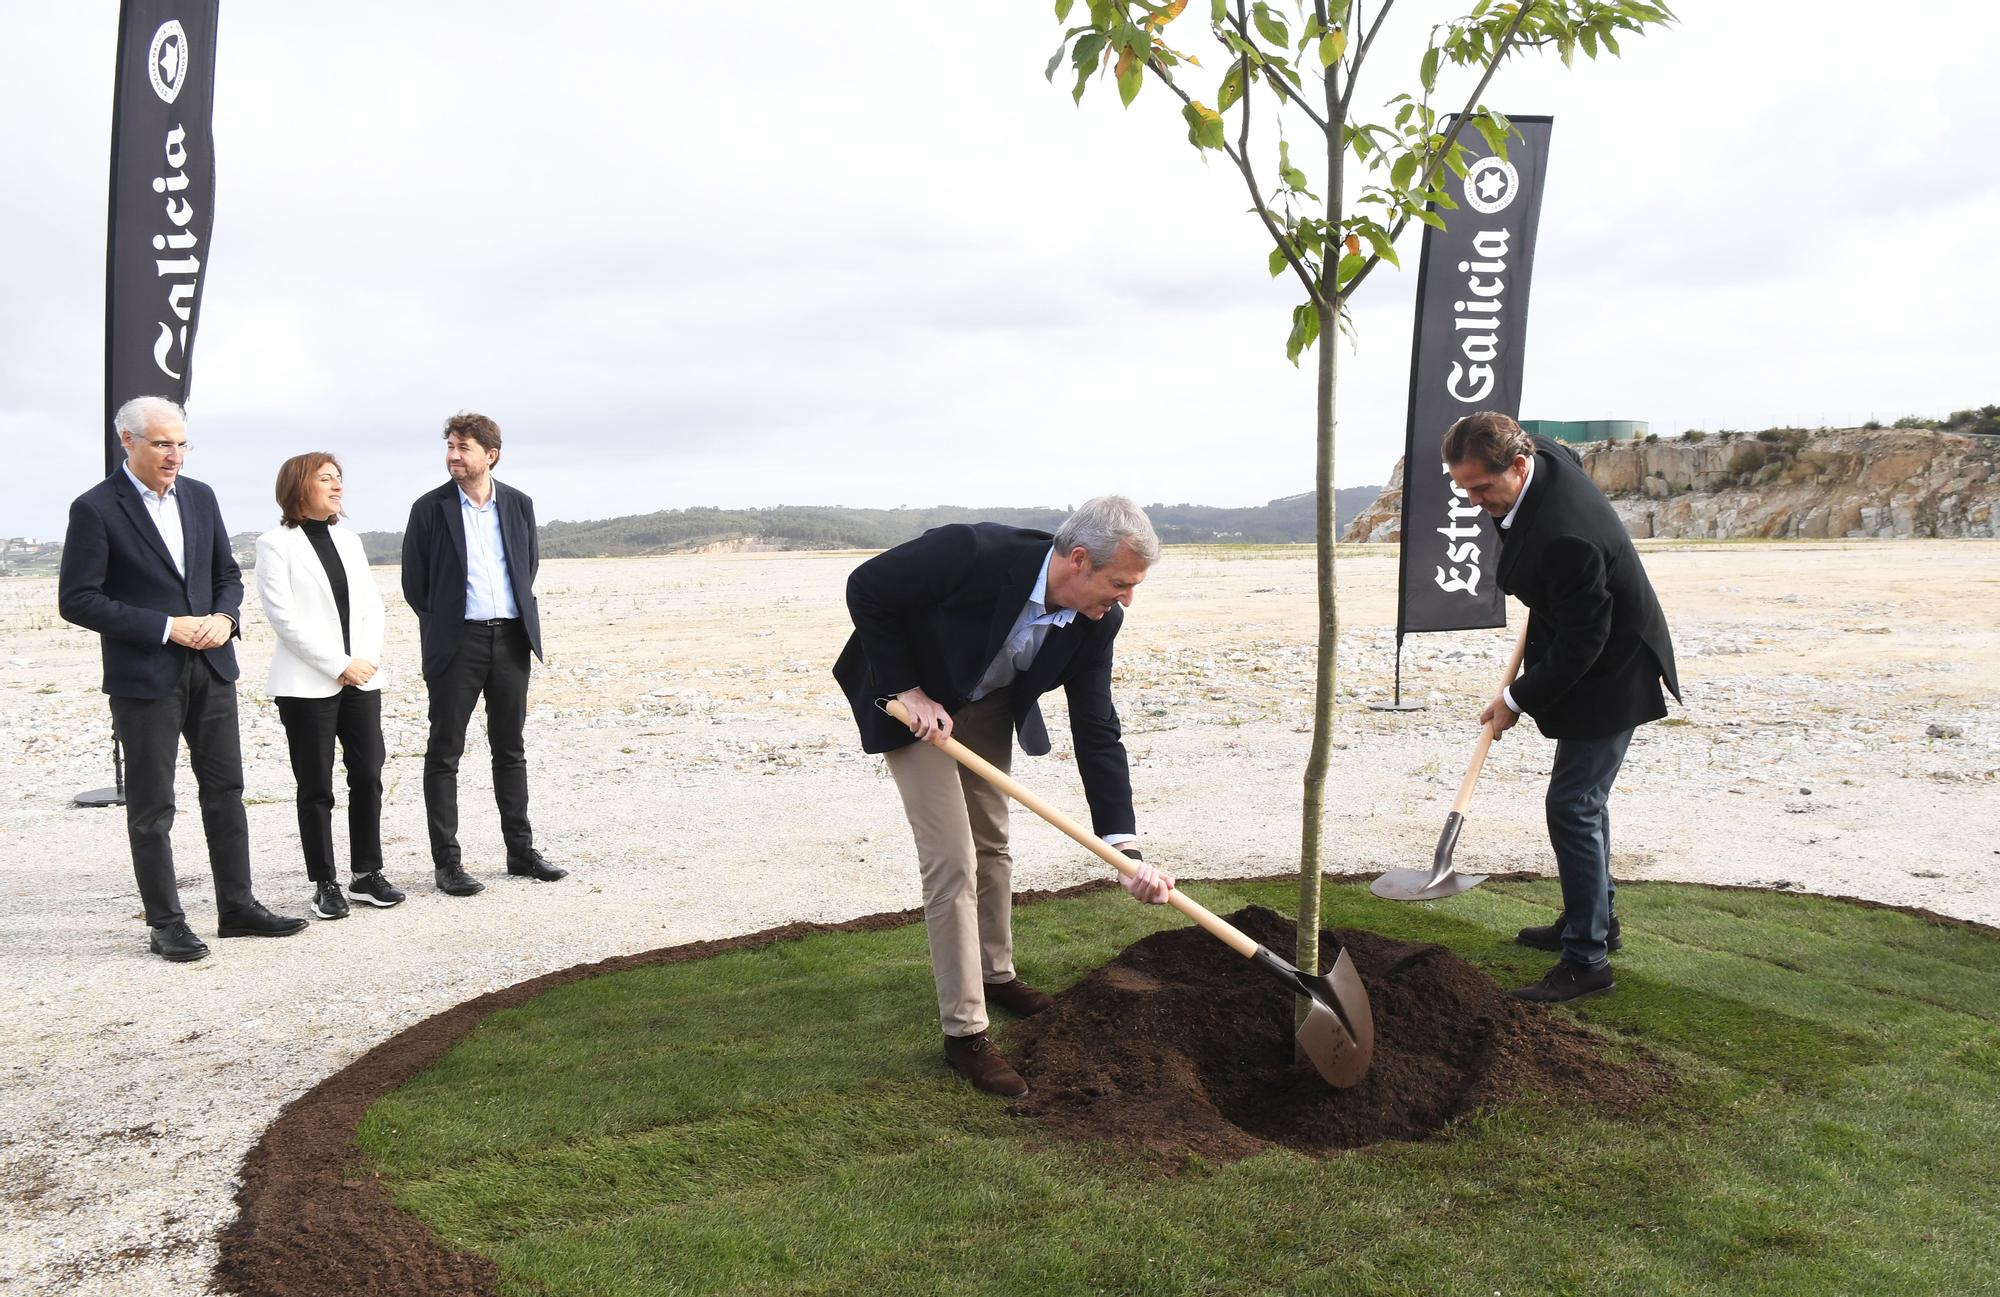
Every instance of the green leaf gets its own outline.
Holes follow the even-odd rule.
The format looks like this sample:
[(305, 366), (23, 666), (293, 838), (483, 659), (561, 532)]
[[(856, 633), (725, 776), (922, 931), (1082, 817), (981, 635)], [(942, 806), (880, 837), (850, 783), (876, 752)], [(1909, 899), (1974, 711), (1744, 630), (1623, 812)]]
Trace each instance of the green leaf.
[(1390, 177), (1392, 186), (1400, 190), (1407, 190), (1416, 174), (1419, 160), (1415, 153), (1405, 152), (1395, 160), (1391, 167)]
[(1386, 232), (1372, 222), (1359, 225), (1358, 231), (1368, 242), (1376, 256), (1400, 269), (1400, 263), (1393, 245), (1388, 238)]
[(1318, 308), (1310, 302), (1294, 307), (1292, 326), (1286, 344), (1287, 358), (1296, 366), (1302, 352), (1313, 345), (1318, 336), (1320, 325)]
[(1337, 28), (1321, 39), (1318, 50), (1321, 67), (1325, 68), (1340, 60), (1344, 55), (1347, 42), (1346, 30)]
[(1343, 256), (1339, 261), (1336, 272), (1336, 280), (1338, 287), (1344, 289), (1359, 272), (1366, 263), (1366, 258), (1357, 253), (1351, 253)]
[(1064, 40), (1050, 60), (1045, 71), (1045, 78), (1052, 82), (1054, 73), (1061, 64), (1067, 51), (1067, 39)]
[(1270, 276), (1274, 278), (1283, 273), (1289, 264), (1284, 249), (1280, 247), (1274, 247), (1269, 258), (1269, 268)]
[(1614, 57), (1622, 57), (1618, 44), (1614, 36), (1609, 30), (1602, 34), (1602, 42)]
[(1462, 144), (1455, 141), (1452, 147), (1445, 157), (1446, 166), (1462, 181), (1468, 173), (1468, 166), (1464, 158), (1465, 149)]
[(1350, 6), (1350, 0), (1333, 0), (1327, 6), (1327, 17), (1329, 22), (1335, 24), (1345, 24)]
[(1244, 65), (1240, 60), (1231, 65), (1229, 72), (1225, 74), (1218, 90), (1218, 112), (1225, 112), (1241, 98), (1245, 86), (1244, 77)]
[(1587, 56), (1594, 60), (1597, 55), (1597, 42), (1595, 33), (1590, 28), (1584, 28), (1581, 33), (1581, 43)]
[(1425, 224), (1441, 231), (1447, 229), (1446, 224), (1442, 217), (1435, 212), (1427, 209), (1417, 209), (1411, 214)]
[(1260, 0), (1253, 6), (1252, 13), (1255, 29), (1268, 41), (1281, 48), (1290, 46), (1289, 30), (1284, 20), (1272, 12), (1267, 4)]
[(1441, 51), (1437, 47), (1433, 47), (1426, 52), (1423, 58), (1420, 71), (1420, 79), (1427, 95), (1434, 90)]
[(1212, 0), (1211, 7), (1211, 21), (1213, 26), (1221, 27), (1226, 21), (1226, 0)]
[(1183, 116), (1189, 126), (1188, 141), (1196, 147), (1222, 150), (1225, 146), (1223, 122), (1218, 114), (1196, 101), (1183, 107)]
[(1136, 97), (1143, 83), (1145, 68), (1144, 63), (1134, 57), (1116, 79), (1122, 104), (1128, 107)]
[(1056, 21), (1060, 23), (1065, 22), (1074, 4), (1074, 0), (1055, 0), (1054, 9)]

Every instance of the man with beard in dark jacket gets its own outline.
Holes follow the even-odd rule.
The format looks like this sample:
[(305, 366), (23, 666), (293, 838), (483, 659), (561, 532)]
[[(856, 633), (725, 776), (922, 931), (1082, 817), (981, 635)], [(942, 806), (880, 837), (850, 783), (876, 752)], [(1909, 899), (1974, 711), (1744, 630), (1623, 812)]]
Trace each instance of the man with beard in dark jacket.
[(1458, 489), (1497, 521), (1501, 547), (1496, 579), (1505, 592), (1530, 610), (1523, 671), (1480, 714), (1499, 738), (1525, 711), (1557, 745), (1545, 808), (1565, 906), (1553, 924), (1522, 929), (1517, 942), (1561, 953), (1561, 960), (1540, 982), (1513, 992), (1520, 999), (1555, 1003), (1615, 989), (1607, 954), (1623, 943), (1612, 905), (1608, 798), (1636, 727), (1667, 715), (1661, 684), (1680, 698), (1673, 651), (1664, 615), (1625, 527), (1571, 450), (1547, 438), (1531, 437), (1508, 415), (1480, 411), (1456, 421), (1443, 440), (1442, 456)]

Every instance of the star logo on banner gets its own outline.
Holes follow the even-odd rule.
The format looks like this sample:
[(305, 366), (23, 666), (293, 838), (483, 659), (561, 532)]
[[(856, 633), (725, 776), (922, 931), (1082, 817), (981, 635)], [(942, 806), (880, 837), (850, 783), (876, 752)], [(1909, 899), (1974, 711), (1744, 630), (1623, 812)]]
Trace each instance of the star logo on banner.
[(152, 88), (163, 103), (172, 104), (178, 96), (186, 76), (188, 61), (187, 38), (179, 20), (169, 20), (158, 28), (149, 44), (147, 69)]
[(1519, 189), (1520, 179), (1516, 167), (1495, 155), (1477, 159), (1468, 169), (1464, 186), (1465, 199), (1473, 209), (1483, 214), (1494, 214), (1510, 205)]

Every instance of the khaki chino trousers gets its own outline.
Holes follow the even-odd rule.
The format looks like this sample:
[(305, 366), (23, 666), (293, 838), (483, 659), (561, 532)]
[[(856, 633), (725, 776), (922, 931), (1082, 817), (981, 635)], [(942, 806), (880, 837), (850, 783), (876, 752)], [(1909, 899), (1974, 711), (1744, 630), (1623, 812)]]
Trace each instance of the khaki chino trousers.
[[(1014, 980), (1011, 929), (1011, 860), (1008, 827), (1009, 806), (1005, 796), (932, 743), (916, 742), (885, 755), (915, 838), (941, 1025), (946, 1036), (970, 1036), (988, 1029), (984, 985)], [(1013, 742), (1007, 690), (1001, 689), (953, 713), (953, 736), (1002, 771), (1010, 771)]]

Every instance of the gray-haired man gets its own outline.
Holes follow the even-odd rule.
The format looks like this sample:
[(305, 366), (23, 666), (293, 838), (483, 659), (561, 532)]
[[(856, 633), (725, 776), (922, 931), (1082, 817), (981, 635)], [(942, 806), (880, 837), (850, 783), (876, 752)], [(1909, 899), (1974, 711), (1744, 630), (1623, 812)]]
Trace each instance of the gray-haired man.
[[(988, 1041), (987, 1000), (1026, 1016), (1049, 1006), (1049, 997), (1019, 981), (1013, 965), (1008, 807), (1004, 795), (957, 765), (937, 744), (952, 736), (1004, 771), (1010, 768), (1015, 732), (1028, 755), (1045, 755), (1051, 747), (1037, 700), (1059, 686), (1066, 693), (1077, 764), (1097, 834), (1139, 860), (1128, 764), (1110, 688), (1113, 643), (1134, 593), (1160, 552), (1157, 538), (1143, 511), (1125, 497), (1105, 496), (1089, 501), (1051, 535), (992, 523), (941, 526), (869, 560), (850, 574), (846, 595), (855, 630), (833, 669), (853, 709), (866, 752), (885, 754), (915, 836), (947, 1061), (978, 1089), (1012, 1098), (1027, 1092), (1027, 1084)], [(1148, 902), (1163, 903), (1174, 880), (1143, 862), (1127, 890)], [(908, 728), (882, 713), (876, 700), (898, 697), (913, 720)]]

